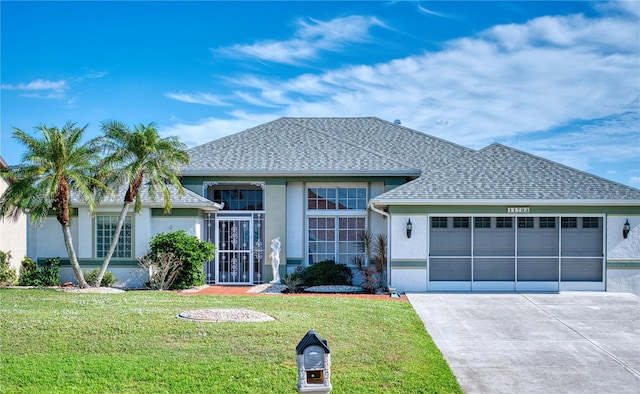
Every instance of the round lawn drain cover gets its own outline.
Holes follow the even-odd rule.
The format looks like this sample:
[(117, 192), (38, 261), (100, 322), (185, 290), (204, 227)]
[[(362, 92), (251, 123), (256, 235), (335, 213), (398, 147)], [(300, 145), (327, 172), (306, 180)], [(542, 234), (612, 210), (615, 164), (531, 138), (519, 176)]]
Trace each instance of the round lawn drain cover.
[(263, 313), (247, 309), (226, 308), (228, 309), (206, 309), (192, 310), (181, 312), (176, 316), (179, 318), (196, 321), (213, 322), (263, 322), (276, 320), (274, 318)]

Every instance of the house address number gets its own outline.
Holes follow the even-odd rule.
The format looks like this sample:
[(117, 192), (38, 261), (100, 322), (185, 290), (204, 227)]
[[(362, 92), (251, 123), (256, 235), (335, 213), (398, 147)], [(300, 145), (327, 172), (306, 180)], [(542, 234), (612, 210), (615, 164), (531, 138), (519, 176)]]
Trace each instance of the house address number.
[(530, 211), (530, 207), (508, 207), (507, 209), (507, 213), (529, 213)]

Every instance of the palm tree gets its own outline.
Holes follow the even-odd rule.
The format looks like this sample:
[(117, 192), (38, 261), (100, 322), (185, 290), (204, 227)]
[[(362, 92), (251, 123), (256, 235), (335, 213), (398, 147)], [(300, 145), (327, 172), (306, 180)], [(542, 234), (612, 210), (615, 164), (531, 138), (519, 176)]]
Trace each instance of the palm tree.
[(63, 231), (64, 240), (73, 271), (81, 288), (88, 286), (81, 271), (75, 251), (70, 226), (69, 202), (71, 192), (75, 192), (89, 204), (90, 212), (95, 208), (94, 191), (107, 188), (104, 184), (96, 178), (94, 171), (99, 160), (99, 149), (94, 140), (82, 144), (82, 138), (88, 125), (76, 128), (76, 123), (68, 122), (62, 129), (42, 124), (34, 128), (42, 134), (42, 139), (34, 137), (15, 127), (13, 137), (25, 145), (27, 151), (22, 159), (22, 165), (12, 169), (3, 169), (2, 176), (9, 180), (9, 186), (0, 199), (0, 215), (16, 218), (21, 212), (28, 212), (34, 222), (44, 222), (50, 211), (54, 211)]
[(107, 155), (101, 167), (105, 173), (108, 184), (118, 188), (126, 184), (127, 186), (122, 208), (111, 243), (95, 282), (95, 286), (99, 286), (113, 254), (116, 248), (123, 224), (131, 204), (134, 203), (134, 213), (139, 213), (142, 206), (139, 192), (145, 180), (150, 197), (154, 199), (157, 191), (162, 194), (165, 212), (170, 212), (171, 208), (170, 192), (167, 184), (176, 186), (182, 196), (183, 189), (180, 179), (180, 165), (189, 163), (189, 157), (185, 145), (176, 137), (161, 138), (154, 122), (147, 125), (140, 124), (135, 125), (133, 131), (120, 122), (112, 121), (103, 123), (102, 128), (104, 134), (102, 145)]

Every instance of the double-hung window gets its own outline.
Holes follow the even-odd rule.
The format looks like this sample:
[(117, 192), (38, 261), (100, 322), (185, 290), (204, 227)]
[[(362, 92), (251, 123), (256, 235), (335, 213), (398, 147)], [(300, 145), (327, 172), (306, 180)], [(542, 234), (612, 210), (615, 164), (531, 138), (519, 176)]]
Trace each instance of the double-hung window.
[(308, 187), (307, 192), (307, 227), (308, 235), (307, 240), (308, 248), (307, 261), (308, 265), (327, 260), (331, 260), (344, 264), (354, 264), (357, 258), (361, 255), (362, 251), (360, 246), (363, 234), (366, 229), (366, 211), (367, 195), (365, 187), (324, 187)]
[[(95, 220), (96, 226), (96, 258), (103, 258), (107, 255), (117, 224), (119, 216), (115, 215), (98, 215)], [(130, 216), (126, 216), (118, 240), (114, 253), (112, 258), (132, 258), (132, 221)]]

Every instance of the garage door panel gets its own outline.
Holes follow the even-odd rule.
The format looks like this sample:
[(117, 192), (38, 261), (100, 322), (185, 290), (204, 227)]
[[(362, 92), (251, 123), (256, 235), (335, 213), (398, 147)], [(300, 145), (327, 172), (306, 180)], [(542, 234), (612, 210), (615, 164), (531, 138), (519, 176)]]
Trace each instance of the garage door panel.
[(603, 240), (602, 231), (598, 229), (582, 229), (578, 230), (563, 230), (562, 235), (562, 255), (565, 256), (583, 257), (594, 256), (601, 256), (603, 253)]
[(430, 258), (429, 277), (430, 281), (471, 281), (471, 258)]
[(474, 258), (473, 270), (474, 274), (473, 277), (474, 281), (515, 281), (515, 258)]
[(559, 263), (557, 258), (519, 258), (518, 260), (517, 273), (518, 271), (517, 280), (520, 281), (558, 281), (559, 275)]
[(431, 256), (469, 256), (471, 253), (471, 235), (469, 230), (452, 230), (432, 229), (430, 237), (430, 246), (429, 251)]
[(562, 270), (561, 281), (602, 282), (603, 272), (602, 268), (603, 262), (602, 258), (563, 258), (561, 263)]
[(513, 256), (515, 253), (515, 232), (511, 229), (494, 229), (488, 230), (484, 229), (474, 231), (474, 240), (473, 244), (474, 250), (474, 256)]
[(542, 230), (544, 229), (536, 229), (528, 230), (518, 230), (518, 239), (517, 246), (518, 256), (554, 256), (558, 255), (559, 249), (559, 241), (557, 229)]

